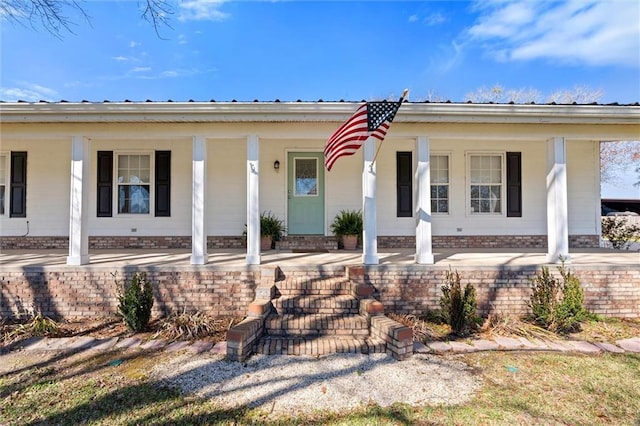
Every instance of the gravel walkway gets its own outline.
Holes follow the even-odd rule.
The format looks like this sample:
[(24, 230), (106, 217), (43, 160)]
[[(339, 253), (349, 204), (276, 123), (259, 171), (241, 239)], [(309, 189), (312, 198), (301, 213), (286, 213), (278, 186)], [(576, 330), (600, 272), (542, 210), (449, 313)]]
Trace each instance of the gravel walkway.
[(201, 354), (197, 355), (184, 354), (156, 367), (150, 375), (162, 383), (179, 388), (186, 394), (194, 394), (201, 397), (214, 398), (217, 403), (229, 408), (241, 406), (259, 407), (269, 412), (293, 414), (318, 410), (335, 411), (358, 407), (372, 402), (385, 407), (398, 402), (414, 405), (452, 405), (467, 402), (480, 385), (480, 381), (466, 364), (427, 354), (417, 354), (408, 360), (399, 362), (384, 354), (336, 354), (320, 357), (304, 357), (255, 355), (244, 363), (226, 361), (222, 355)]

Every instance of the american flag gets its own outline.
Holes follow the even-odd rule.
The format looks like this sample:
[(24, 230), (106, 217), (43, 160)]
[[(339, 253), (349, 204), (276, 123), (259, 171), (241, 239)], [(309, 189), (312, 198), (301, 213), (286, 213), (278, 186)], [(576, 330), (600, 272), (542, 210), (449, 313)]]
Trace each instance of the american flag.
[(328, 140), (324, 149), (325, 167), (330, 171), (337, 159), (342, 156), (353, 155), (362, 145), (366, 139), (370, 136), (382, 141), (386, 135), (391, 123), (403, 100), (402, 96), (398, 102), (367, 102), (362, 104), (351, 117), (340, 127), (335, 132)]

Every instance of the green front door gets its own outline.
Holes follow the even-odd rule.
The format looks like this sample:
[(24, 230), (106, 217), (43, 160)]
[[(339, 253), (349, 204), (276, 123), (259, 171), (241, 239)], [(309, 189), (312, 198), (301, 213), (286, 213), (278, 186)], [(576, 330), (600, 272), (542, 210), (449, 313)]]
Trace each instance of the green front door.
[(287, 232), (291, 235), (324, 235), (324, 177), (323, 154), (314, 152), (289, 152), (288, 157), (288, 174), (287, 178), (288, 184), (288, 217)]

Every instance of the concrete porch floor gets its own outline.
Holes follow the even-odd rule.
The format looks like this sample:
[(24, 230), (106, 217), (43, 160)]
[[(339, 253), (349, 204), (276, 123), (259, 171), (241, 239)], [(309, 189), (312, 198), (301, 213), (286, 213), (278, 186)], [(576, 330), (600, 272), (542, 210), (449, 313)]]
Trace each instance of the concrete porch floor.
[[(90, 250), (90, 264), (77, 267), (66, 265), (67, 250), (3, 250), (0, 254), (0, 270), (12, 270), (28, 268), (96, 268), (143, 267), (169, 269), (209, 268), (242, 269), (246, 268), (246, 250), (208, 250), (209, 262), (205, 265), (190, 265), (190, 251), (162, 249), (155, 250), (143, 249), (111, 250), (97, 250)], [(536, 249), (435, 249), (434, 254), (436, 266), (467, 267), (539, 266), (548, 264), (545, 251)], [(338, 250), (326, 252), (296, 252), (289, 250), (269, 250), (261, 254), (261, 266), (275, 266), (295, 268), (306, 267), (336, 267), (362, 264), (362, 250), (350, 251)], [(570, 252), (571, 259), (568, 265), (581, 265), (636, 266), (640, 265), (640, 251), (623, 251), (601, 248), (599, 249), (576, 249)], [(408, 267), (413, 266), (428, 267), (431, 265), (417, 265), (414, 260), (414, 249), (409, 249), (379, 250), (379, 265), (386, 267)]]

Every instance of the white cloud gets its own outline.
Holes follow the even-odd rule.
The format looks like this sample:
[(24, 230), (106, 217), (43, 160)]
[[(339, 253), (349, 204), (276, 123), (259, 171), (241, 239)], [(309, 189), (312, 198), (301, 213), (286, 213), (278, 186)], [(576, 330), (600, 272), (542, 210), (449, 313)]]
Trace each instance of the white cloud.
[(435, 12), (428, 15), (421, 19), (418, 15), (414, 14), (409, 17), (408, 20), (411, 23), (419, 22), (419, 21), (428, 26), (432, 26), (440, 24), (447, 20), (443, 14), (439, 12)]
[(153, 69), (150, 67), (134, 67), (134, 68), (130, 70), (130, 72), (135, 73), (142, 73), (151, 71)]
[(178, 20), (182, 21), (199, 20), (221, 21), (227, 19), (230, 15), (220, 10), (220, 9), (225, 0), (184, 0), (179, 3), (179, 9)]
[(509, 2), (489, 2), (479, 3), (477, 9), (480, 14), (475, 24), (466, 32), (471, 41), (482, 41), (489, 54), (502, 61), (546, 59), (564, 63), (590, 65), (617, 65), (640, 67), (640, 26), (637, 21), (640, 14), (640, 2), (633, 0), (573, 0), (554, 2), (517, 0)]
[(35, 102), (40, 100), (51, 101), (58, 93), (56, 90), (32, 83), (24, 82), (18, 82), (16, 87), (0, 87), (0, 97), (3, 101), (12, 102), (20, 100), (24, 101)]
[(446, 20), (445, 16), (438, 12), (430, 14), (423, 19), (423, 23), (428, 26), (432, 26), (440, 24), (446, 22)]
[(133, 41), (130, 41), (129, 46), (130, 48), (134, 48), (141, 45), (141, 43)]

